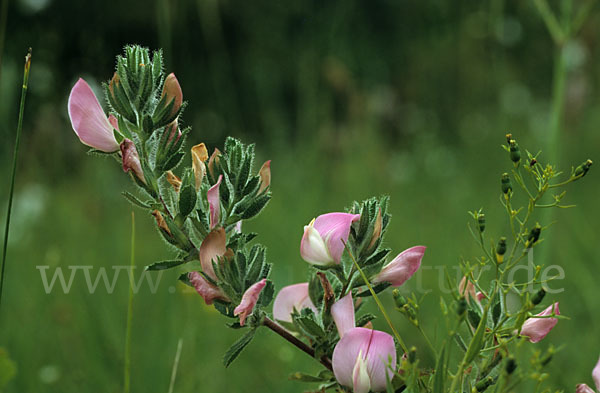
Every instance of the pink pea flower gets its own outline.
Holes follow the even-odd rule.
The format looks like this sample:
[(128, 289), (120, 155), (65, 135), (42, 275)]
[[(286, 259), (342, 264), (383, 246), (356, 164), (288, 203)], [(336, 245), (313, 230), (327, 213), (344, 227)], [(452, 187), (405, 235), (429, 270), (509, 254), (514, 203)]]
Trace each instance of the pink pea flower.
[(195, 289), (202, 297), (207, 305), (211, 305), (215, 299), (217, 299), (229, 302), (230, 300), (222, 291), (220, 288), (212, 284), (203, 277), (200, 273), (196, 272), (188, 272), (188, 278)]
[(266, 279), (263, 279), (248, 288), (243, 295), (240, 303), (234, 310), (234, 316), (240, 316), (240, 325), (244, 326), (247, 316), (252, 313), (260, 294), (260, 293), (265, 286), (267, 281)]
[[(600, 358), (592, 372), (592, 376), (597, 390), (600, 391)], [(576, 387), (576, 393), (595, 393), (593, 389), (592, 389), (586, 384), (578, 384)]]
[(298, 312), (305, 308), (308, 308), (312, 310), (316, 313), (318, 310), (310, 299), (308, 290), (309, 284), (307, 283), (301, 283), (287, 286), (281, 289), (274, 300), (273, 311), (273, 316), (276, 320), (284, 322), (292, 323), (292, 319), (291, 315), (294, 309), (298, 311)]
[(82, 143), (93, 148), (109, 153), (115, 152), (119, 150), (119, 145), (116, 140), (114, 134), (114, 129), (118, 129), (116, 117), (110, 115), (108, 119), (101, 106), (89, 85), (82, 79), (80, 78), (73, 87), (70, 93), (68, 103), (68, 111), (72, 126), (77, 135)]
[(332, 359), (334, 375), (339, 383), (344, 386), (351, 387), (355, 393), (366, 393), (370, 391), (375, 392), (385, 390), (386, 386), (386, 380), (393, 378), (397, 358), (393, 337), (384, 332), (359, 327), (347, 331), (335, 347)]
[(132, 171), (143, 183), (146, 183), (143, 171), (141, 165), (138, 153), (134, 144), (131, 140), (125, 138), (120, 145), (120, 150), (121, 150), (123, 170), (126, 172)]
[(202, 242), (199, 251), (199, 259), (202, 267), (202, 271), (213, 280), (217, 280), (217, 278), (213, 266), (213, 262), (218, 262), (218, 258), (224, 256), (227, 251), (226, 244), (226, 231), (222, 228), (217, 228), (209, 233)]
[(351, 224), (359, 219), (360, 215), (356, 214), (342, 213), (330, 213), (319, 216), (308, 225), (304, 227), (304, 234), (301, 241), (300, 252), (301, 256), (305, 261), (315, 265), (326, 266), (340, 263), (344, 248), (344, 242), (348, 240)]
[(351, 293), (350, 291), (348, 294), (336, 302), (331, 306), (331, 314), (333, 318), (337, 328), (340, 338), (344, 337), (344, 334), (355, 327), (355, 313), (354, 304)]
[(222, 181), (222, 175), (220, 175), (217, 181), (207, 192), (207, 199), (209, 204), (210, 218), (210, 229), (212, 229), (218, 224), (220, 217), (220, 197), (219, 188)]
[(373, 279), (373, 283), (390, 282), (394, 286), (400, 286), (403, 284), (416, 273), (420, 266), (426, 247), (422, 246), (414, 246), (400, 253), (379, 272)]
[[(522, 327), (520, 334), (521, 336), (525, 336), (529, 338), (530, 342), (536, 343), (542, 340), (554, 327), (558, 323), (558, 318), (537, 318), (533, 317), (526, 320)], [(537, 315), (539, 317), (552, 315), (553, 311), (555, 315), (560, 315), (558, 301)]]

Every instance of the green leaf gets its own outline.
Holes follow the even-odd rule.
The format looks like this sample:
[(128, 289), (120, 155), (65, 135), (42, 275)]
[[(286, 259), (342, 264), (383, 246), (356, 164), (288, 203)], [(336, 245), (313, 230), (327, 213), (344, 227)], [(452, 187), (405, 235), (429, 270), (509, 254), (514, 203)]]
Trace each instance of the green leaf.
[(327, 382), (333, 379), (333, 374), (328, 370), (323, 370), (317, 375), (311, 375), (304, 373), (300, 372), (296, 372), (290, 375), (289, 378), (291, 380), (303, 382)]
[(371, 321), (377, 318), (376, 317), (376, 316), (372, 314), (368, 313), (359, 317), (356, 322), (356, 326), (358, 327), (362, 327)]
[(444, 344), (436, 362), (436, 370), (434, 378), (433, 389), (433, 393), (442, 393), (445, 391), (446, 367), (447, 366), (446, 361), (446, 342)]
[(148, 203), (144, 202), (143, 202), (138, 198), (132, 194), (126, 191), (123, 191), (122, 194), (129, 202), (136, 206), (146, 209), (150, 209), (151, 207)]
[(145, 270), (150, 271), (154, 271), (165, 270), (173, 268), (183, 264), (187, 262), (183, 260), (166, 260), (164, 261), (159, 261), (145, 267)]
[(464, 359), (466, 365), (470, 364), (475, 358), (479, 352), (482, 347), (484, 339), (484, 333), (485, 333), (488, 310), (488, 308), (486, 307), (473, 338), (471, 341)]
[(190, 185), (184, 187), (180, 190), (179, 197), (179, 211), (182, 216), (187, 217), (193, 210), (196, 204), (197, 195), (194, 187)]
[(228, 349), (223, 358), (224, 367), (228, 367), (240, 354), (243, 350), (251, 341), (255, 335), (256, 329), (252, 329), (239, 339)]

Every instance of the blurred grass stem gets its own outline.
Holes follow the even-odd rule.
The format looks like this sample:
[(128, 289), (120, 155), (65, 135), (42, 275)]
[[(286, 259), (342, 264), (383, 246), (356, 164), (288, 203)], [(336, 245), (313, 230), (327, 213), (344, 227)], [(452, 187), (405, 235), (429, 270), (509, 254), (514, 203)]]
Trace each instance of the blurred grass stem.
[(135, 263), (135, 216), (133, 210), (131, 213), (131, 246), (130, 263), (129, 286), (129, 292), (128, 307), (126, 327), (125, 355), (124, 364), (124, 393), (130, 393), (130, 380), (131, 358), (131, 339), (132, 321), (133, 299), (134, 292), (133, 291), (133, 274)]
[(13, 201), (14, 187), (16, 175), (16, 170), (20, 141), (20, 137), (22, 130), (22, 126), (24, 114), (25, 102), (28, 86), (31, 61), (32, 51), (30, 47), (25, 59), (23, 81), (18, 122), (15, 143), (13, 157), (11, 180), (9, 188), (9, 195), (5, 226), (3, 251), (2, 258), (2, 265), (0, 271), (0, 307), (1, 303), (5, 276), (6, 261), (9, 231), (12, 206)]

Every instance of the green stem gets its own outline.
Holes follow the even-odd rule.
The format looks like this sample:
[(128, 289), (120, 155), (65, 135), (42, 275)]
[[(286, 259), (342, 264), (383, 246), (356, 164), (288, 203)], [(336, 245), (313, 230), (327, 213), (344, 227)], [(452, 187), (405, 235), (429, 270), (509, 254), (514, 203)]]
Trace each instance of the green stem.
[(174, 385), (178, 368), (180, 356), (181, 356), (182, 346), (182, 341), (181, 337), (178, 341), (178, 343), (176, 353), (172, 370), (171, 376), (168, 393), (173, 393)]
[(133, 210), (131, 213), (132, 224), (131, 231), (131, 238), (130, 273), (128, 308), (126, 328), (125, 356), (124, 365), (124, 393), (130, 393), (130, 379), (131, 357), (131, 334), (132, 326), (133, 294), (133, 272), (135, 264), (135, 216)]
[(2, 0), (0, 11), (0, 84), (1, 82), (1, 77), (2, 63), (3, 53), (5, 38), (7, 21), (8, 7), (8, 0)]
[(342, 239), (342, 242), (347, 250), (356, 268), (361, 275), (364, 281), (372, 295), (378, 307), (379, 308), (391, 329), (396, 339), (405, 353), (408, 353), (408, 350), (404, 342), (392, 323), (383, 305), (373, 289), (367, 277), (362, 270), (359, 265), (350, 249)]
[(7, 213), (5, 226), (4, 241), (2, 260), (2, 265), (0, 271), (0, 306), (1, 302), (5, 276), (6, 260), (10, 222), (16, 174), (16, 170), (20, 141), (20, 137), (22, 130), (22, 126), (24, 114), (25, 101), (28, 85), (32, 51), (30, 48), (25, 58), (24, 72), (19, 114), (13, 157), (11, 180), (9, 191), (9, 197), (7, 209)]

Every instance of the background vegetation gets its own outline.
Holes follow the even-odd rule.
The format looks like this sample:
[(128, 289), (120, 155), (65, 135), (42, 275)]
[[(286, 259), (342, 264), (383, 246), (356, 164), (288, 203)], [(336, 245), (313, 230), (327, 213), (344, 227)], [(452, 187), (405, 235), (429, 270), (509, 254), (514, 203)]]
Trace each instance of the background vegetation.
[[(264, 214), (248, 225), (268, 248), (275, 282), (282, 286), (304, 280), (307, 267), (298, 254), (302, 227), (318, 214), (340, 210), (355, 200), (385, 193), (391, 195), (392, 222), (386, 242), (397, 252), (416, 244), (428, 245), (422, 276), (423, 287), (433, 291), (426, 296), (425, 329), (433, 333), (439, 301), (439, 268), (479, 254), (467, 230), (468, 210), (485, 208), (489, 233), (497, 238), (509, 230), (499, 202), (499, 179), (510, 163), (500, 145), (511, 131), (523, 147), (547, 149), (566, 171), (588, 158), (598, 163), (600, 114), (600, 7), (592, 8), (580, 31), (562, 46), (565, 86), (559, 128), (552, 125), (556, 47), (533, 1), (344, 1), (246, 2), (209, 0), (147, 1), (6, 0), (6, 31), (0, 81), (0, 202), (5, 206), (21, 82), (22, 60), (29, 45), (34, 51), (16, 191), (0, 331), (0, 342), (19, 370), (6, 392), (119, 392), (122, 388), (128, 283), (123, 275), (111, 295), (101, 287), (92, 295), (80, 274), (67, 295), (57, 288), (46, 295), (36, 265), (64, 268), (84, 264), (98, 268), (129, 264), (130, 205), (119, 193), (130, 186), (117, 162), (88, 157), (69, 125), (66, 107), (69, 90), (80, 75), (95, 86), (112, 76), (115, 55), (129, 42), (164, 49), (168, 71), (176, 72), (189, 104), (183, 120), (193, 127), (191, 141), (219, 148), (228, 134), (256, 144), (261, 159), (272, 159), (273, 199)], [(134, 297), (132, 352), (132, 391), (167, 391), (178, 339), (184, 340), (175, 392), (302, 391), (308, 387), (285, 379), (295, 370), (316, 371), (320, 365), (265, 329), (228, 371), (221, 365), (221, 355), (240, 333), (224, 328), (225, 319), (204, 304), (199, 296), (172, 289), (177, 274), (165, 272), (155, 295), (146, 287)], [(588, 178), (571, 185), (567, 201), (578, 205), (576, 209), (558, 211), (552, 218), (558, 220), (539, 263), (563, 266), (565, 291), (546, 298), (560, 301), (563, 314), (568, 315), (536, 349), (543, 349), (552, 343), (564, 347), (549, 366), (551, 384), (572, 392), (577, 382), (587, 382), (600, 350), (600, 318), (596, 279), (600, 273), (597, 235), (600, 231), (597, 175), (594, 167)], [(137, 215), (137, 269), (169, 255), (153, 226), (153, 218)], [(421, 361), (434, 365), (421, 337), (399, 314), (393, 317), (407, 344), (419, 346)], [(550, 2), (557, 15), (568, 15), (570, 1)], [(572, 18), (588, 2), (574, 1)], [(406, 292), (418, 288), (415, 278), (405, 285)], [(383, 318), (374, 326), (386, 330)]]

